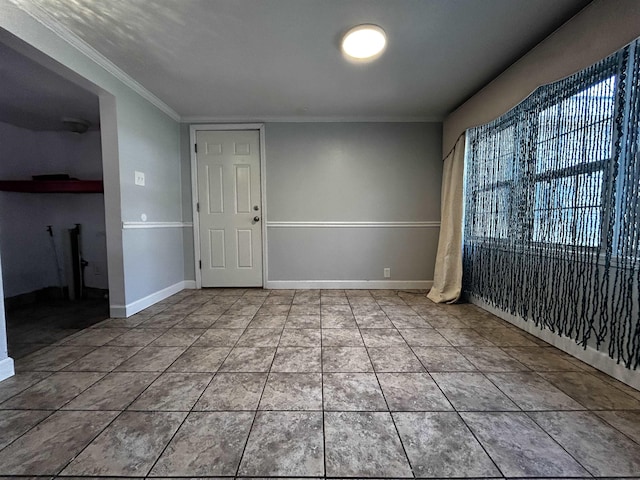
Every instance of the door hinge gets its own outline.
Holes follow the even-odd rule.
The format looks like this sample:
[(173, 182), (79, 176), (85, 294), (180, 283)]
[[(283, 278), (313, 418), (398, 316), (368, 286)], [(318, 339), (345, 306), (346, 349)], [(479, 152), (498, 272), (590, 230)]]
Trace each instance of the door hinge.
[(202, 269), (202, 262), (203, 261), (199, 260), (199, 269)]
[(197, 144), (198, 143), (194, 144), (195, 153), (198, 153), (198, 149)]
[(199, 202), (197, 202), (196, 205), (196, 211), (199, 212)]

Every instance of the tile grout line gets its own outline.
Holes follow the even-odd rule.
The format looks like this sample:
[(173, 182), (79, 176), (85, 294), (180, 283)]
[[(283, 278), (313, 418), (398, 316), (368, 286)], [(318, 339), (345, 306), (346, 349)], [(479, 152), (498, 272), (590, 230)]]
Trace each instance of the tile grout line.
[[(629, 439), (630, 440), (640, 446), (640, 441), (633, 438), (609, 422), (609, 421), (597, 414), (597, 412), (640, 412), (639, 410), (573, 410), (567, 412), (585, 412), (590, 413), (594, 415), (601, 421)], [(538, 413), (545, 413), (542, 411)]]
[[(126, 405), (124, 409), (120, 410), (118, 414), (99, 431), (83, 448), (79, 450), (77, 454), (62, 467), (55, 475), (58, 476), (62, 472), (77, 458), (105, 431), (112, 425), (114, 424), (117, 419), (121, 417), (134, 402), (154, 384), (161, 375), (167, 371), (167, 370), (177, 359), (162, 371), (154, 372), (149, 373), (157, 373), (156, 378), (145, 387), (140, 394), (139, 394), (130, 402)], [(111, 373), (118, 373), (114, 371), (116, 367), (111, 371), (106, 374), (99, 380), (95, 382), (82, 392), (74, 397), (64, 404), (61, 408), (62, 408), (94, 385), (105, 378), (105, 377)], [(147, 474), (151, 471), (152, 470), (148, 470)], [(183, 421), (180, 426), (184, 423), (184, 418)], [(59, 409), (55, 411), (61, 411)], [(110, 411), (109, 409), (105, 411)]]
[[(513, 399), (485, 374), (488, 373), (534, 373), (542, 378), (537, 371), (531, 368), (526, 365), (522, 364), (527, 370), (522, 371), (496, 372), (488, 372), (477, 370), (506, 397), (520, 409), (519, 411), (507, 411), (503, 412), (499, 411), (484, 412), (480, 411), (476, 413), (516, 413), (523, 414), (528, 418), (554, 443), (588, 473), (593, 476), (592, 472), (583, 465), (561, 445), (543, 428), (529, 415), (529, 413), (538, 412), (544, 412), (565, 411), (572, 412), (577, 410), (523, 410), (517, 402)], [(503, 350), (511, 346), (495, 345), (498, 349), (509, 357), (520, 363), (518, 359)], [(477, 367), (457, 346), (453, 347), (465, 358)], [(556, 387), (563, 393), (583, 407), (577, 400), (562, 390)], [(474, 436), (477, 436), (462, 417), (462, 420)], [(476, 438), (484, 450), (484, 445)], [(581, 411), (591, 412), (586, 409)], [(555, 387), (552, 383), (547, 380), (551, 385)]]
[(588, 473), (595, 478), (595, 474), (588, 468), (584, 465), (576, 458), (571, 453), (566, 450), (564, 446), (554, 439), (542, 426), (538, 424), (538, 422), (526, 412), (521, 412), (529, 419), (554, 443), (572, 459), (582, 468)]
[(518, 407), (521, 412), (534, 411), (576, 411), (571, 409), (534, 410), (526, 409), (522, 408), (520, 404), (506, 392), (494, 381), (486, 374), (533, 374), (537, 376), (548, 383), (559, 391), (564, 394), (579, 405), (586, 409), (586, 407), (565, 392), (558, 388), (550, 382), (548, 381), (537, 372), (533, 371), (509, 371), (507, 372), (480, 372), (483, 376), (514, 404)]
[[(193, 410), (204, 394), (207, 389), (218, 375), (220, 369), (233, 350), (237, 345), (242, 335), (243, 335), (247, 328), (245, 327), (243, 331), (225, 357), (212, 377), (184, 417), (182, 421), (151, 466), (145, 476), (145, 478), (149, 476), (164, 454), (169, 446), (185, 423), (187, 419), (194, 411)], [(182, 354), (177, 358), (162, 372), (160, 376), (168, 371), (182, 355)], [(229, 310), (237, 301), (229, 305), (225, 312)], [(223, 313), (211, 324), (214, 325), (224, 313)], [(194, 343), (204, 335), (204, 331), (198, 338)], [(187, 347), (183, 354), (187, 351), (190, 347)]]
[[(264, 383), (254, 412), (252, 421), (248, 431), (247, 437), (244, 443), (241, 454), (239, 456), (238, 464), (234, 477), (235, 478), (239, 477), (240, 473), (240, 469), (245, 455), (246, 449), (258, 415), (261, 401), (268, 382), (272, 367), (278, 352), (278, 349), (282, 334), (282, 331), (278, 340), (278, 345), (276, 345), (276, 349), (267, 371), (267, 375)], [(239, 337), (238, 341), (241, 339)]]
[[(467, 430), (473, 437), (477, 443), (482, 449), (487, 457), (493, 464), (497, 470), (502, 476), (504, 478), (506, 478), (506, 474), (502, 470), (494, 459), (489, 453), (482, 442), (478, 439), (477, 435), (473, 432), (464, 419), (460, 414), (461, 410), (458, 410), (434, 378), (432, 377), (430, 372), (425, 368), (427, 373), (437, 387), (453, 408), (453, 414), (454, 412)], [(478, 413), (486, 413), (486, 411), (478, 411)], [(469, 411), (462, 411), (463, 413)]]
[(54, 476), (57, 477), (77, 458), (111, 425), (124, 413), (124, 410), (119, 412), (116, 416), (101, 429), (87, 442), (85, 446), (78, 451), (67, 463), (60, 468)]
[[(611, 388), (618, 392), (618, 395), (622, 394), (623, 396), (636, 400), (640, 403), (640, 400), (636, 399), (631, 395), (609, 382), (594, 375), (591, 372), (584, 370), (578, 371), (550, 372), (548, 373), (577, 373), (588, 376), (594, 379), (605, 383)], [(552, 380), (547, 379), (543, 376), (547, 382), (551, 383), (555, 387), (562, 391), (564, 393), (573, 398), (570, 394), (566, 392)], [(575, 398), (573, 399), (577, 402)]]
[[(537, 374), (539, 373), (523, 364), (528, 369), (524, 371), (492, 372), (486, 372), (478, 369), (475, 373), (480, 374), (494, 386), (501, 393), (513, 403), (519, 410), (517, 411), (511, 411), (493, 410), (489, 411), (483, 410), (479, 411), (459, 410), (454, 406), (455, 411), (466, 427), (471, 433), (479, 444), (501, 473), (506, 477), (495, 461), (487, 451), (483, 443), (477, 437), (475, 433), (460, 414), (460, 412), (465, 413), (500, 413), (523, 414), (528, 418), (557, 445), (571, 458), (590, 475), (593, 473), (583, 465), (560, 444), (527, 413), (536, 412), (536, 410), (523, 410), (517, 402), (506, 393), (494, 382), (485, 373), (533, 373)], [(454, 349), (477, 368), (478, 368), (467, 356), (454, 345)], [(494, 345), (512, 359), (519, 361), (503, 350), (502, 346)], [(571, 412), (577, 410), (540, 410), (540, 412), (561, 411), (567, 411)], [(434, 380), (439, 389), (440, 387), (436, 381)], [(440, 389), (445, 396), (447, 395)], [(590, 411), (588, 410), (578, 410), (581, 411)], [(471, 345), (467, 347), (475, 347)]]
[[(531, 419), (531, 421), (535, 423), (537, 427), (541, 429), (543, 431), (557, 444), (559, 442), (557, 442), (547, 433), (545, 429), (543, 429), (536, 421), (531, 418), (529, 414), (535, 412), (539, 411), (544, 412), (558, 412), (562, 411), (575, 412), (577, 411), (582, 412), (589, 412), (595, 417), (598, 411), (634, 411), (632, 410), (623, 410), (615, 409), (617, 410), (609, 409), (601, 409), (597, 410), (591, 409), (586, 409), (586, 408), (583, 410), (527, 410), (523, 412), (527, 417)], [(109, 372), (108, 372), (100, 379), (91, 385), (67, 402), (61, 407), (57, 409), (52, 411), (51, 415), (50, 415), (46, 417), (37, 424), (30, 428), (26, 433), (30, 431), (42, 422), (49, 418), (50, 418), (50, 416), (60, 411), (62, 411), (61, 409), (66, 405), (85, 392), (93, 386), (101, 381), (107, 376), (114, 372), (114, 370), (113, 370)], [(89, 442), (85, 448), (81, 450), (81, 452), (85, 450), (87, 446), (93, 443), (97, 437), (101, 435), (107, 428), (115, 422), (126, 409), (130, 407), (132, 403), (138, 399), (142, 393), (141, 393), (131, 402), (129, 403), (127, 407), (125, 407), (125, 410), (121, 411), (120, 412), (107, 426), (103, 428), (101, 432), (100, 432)], [(499, 391), (503, 394), (504, 394), (506, 398), (508, 398), (513, 401), (500, 387), (487, 376), (489, 372), (481, 371), (476, 369), (475, 373), (480, 373), (484, 376), (483, 377), (488, 379), (492, 385), (494, 385), (497, 389)], [(323, 409), (322, 407), (323, 415), (323, 427), (324, 425), (324, 411), (325, 413), (324, 404), (324, 367), (323, 362), (321, 356), (321, 375), (323, 379), (322, 390), (322, 397)], [(147, 391), (147, 390), (150, 386), (151, 385), (157, 381), (157, 378), (165, 373), (167, 373), (171, 365), (173, 365), (177, 360), (177, 359), (173, 361), (169, 367), (165, 368), (165, 370), (158, 373), (157, 377), (143, 390), (143, 393)], [(50, 376), (55, 374), (57, 372), (52, 372), (46, 377), (37, 381), (32, 385), (31, 385), (20, 392), (19, 392), (5, 400), (5, 401), (10, 399), (24, 391), (27, 390)], [(379, 381), (378, 374), (374, 368), (374, 373), (376, 376), (380, 390), (387, 405), (387, 408), (390, 412), (388, 403), (386, 399), (386, 397)], [(221, 372), (217, 371), (215, 371), (213, 376), (208, 385), (207, 385), (194, 404), (194, 406), (195, 406), (202, 396), (203, 394), (211, 383), (217, 374)], [(274, 353), (274, 358), (272, 358), (271, 365), (273, 365), (275, 358), (275, 356), (277, 354), (277, 350), (280, 346), (281, 338), (283, 333), (284, 327), (283, 328), (280, 332), (280, 336), (278, 341), (278, 345), (276, 346), (276, 354), (275, 354)], [(431, 376), (431, 374), (426, 368), (422, 362), (421, 360), (420, 362), (423, 366), (432, 380), (440, 390), (447, 400), (448, 400), (448, 398), (440, 388), (440, 387)], [(626, 437), (628, 436), (622, 432), (620, 432), (617, 428), (612, 425), (611, 425), (605, 420), (598, 416), (597, 418), (605, 424), (611, 426), (614, 430), (618, 431), (623, 435)], [(165, 447), (165, 449), (166, 449), (173, 439), (173, 438), (178, 431), (182, 428), (182, 424), (184, 423), (184, 419), (183, 421), (174, 434)], [(266, 384), (268, 381), (268, 379), (265, 381), (259, 401), (259, 403), (261, 402), (264, 392), (266, 388)], [(537, 370), (527, 366), (528, 370), (526, 371), (536, 373), (537, 375), (541, 375), (540, 374)], [(320, 340), (320, 345), (321, 355), (322, 353), (323, 346), (322, 337), (322, 327), (320, 330), (321, 337)], [(154, 463), (154, 464), (149, 472), (149, 474), (157, 462), (162, 456), (164, 453), (164, 449), (163, 451), (158, 457)], [(236, 341), (236, 344), (232, 348), (229, 353), (225, 356), (225, 360), (222, 360), (221, 365), (220, 363), (221, 366), (228, 357), (231, 351), (237, 345), (238, 341)], [(465, 358), (468, 358), (455, 346), (452, 348)], [(579, 462), (570, 454), (565, 450), (566, 453), (577, 462), (578, 465), (580, 465), (588, 471), (584, 466), (582, 466), (580, 462)], [(622, 391), (623, 390), (617, 388), (615, 385), (609, 384), (610, 387), (613, 387), (614, 390), (620, 390), (621, 392), (626, 394), (626, 392)], [(484, 447), (480, 441), (477, 438), (473, 432), (471, 432), (472, 434), (476, 440), (482, 447), (484, 450)], [(502, 351), (509, 356), (511, 356), (506, 352), (504, 352), (503, 346), (495, 346), (501, 351)], [(370, 357), (368, 348), (365, 344), (364, 346), (366, 351), (370, 361), (371, 361), (371, 357)], [(360, 334), (362, 338), (362, 333), (360, 325), (359, 325), (356, 320), (356, 324), (360, 333)], [(396, 426), (396, 431), (398, 434), (400, 441), (403, 446), (403, 450), (405, 448), (404, 447), (403, 443)], [(189, 415), (189, 414), (193, 412), (193, 405), (185, 417), (185, 420)], [(183, 353), (193, 346), (195, 342), (188, 346), (186, 347), (184, 352)], [(455, 411), (459, 418), (461, 418), (461, 417), (458, 410), (454, 407), (454, 411)], [(464, 422), (464, 418), (462, 420), (466, 428), (470, 430), (470, 427)], [(409, 347), (412, 352), (414, 356), (415, 355), (415, 351), (414, 353), (413, 348), (410, 344)], [(167, 410), (152, 410), (149, 412), (156, 412), (165, 411)], [(325, 459), (325, 473), (324, 477), (327, 478), (326, 471), (326, 457)], [(253, 427), (253, 421), (250, 429), (248, 437), (249, 437), (251, 431)], [(323, 441), (325, 441), (325, 433), (323, 428)], [(240, 473), (239, 472), (240, 460), (238, 468), (236, 471), (236, 474)], [(121, 334), (113, 338), (117, 338), (122, 335), (127, 334), (125, 333), (121, 333)], [(73, 461), (81, 453), (79, 453), (70, 461)], [(395, 330), (398, 330), (397, 325), (393, 324)], [(248, 328), (248, 326), (243, 329), (243, 334)], [(473, 412), (473, 410), (466, 410), (463, 412)], [(18, 409), (25, 411), (29, 411), (30, 409)], [(247, 437), (247, 441), (245, 443), (245, 449), (248, 442), (248, 438)], [(101, 348), (98, 346), (91, 351), (95, 351), (97, 348)], [(81, 359), (78, 359), (68, 365), (72, 364)], [(178, 373), (192, 373), (190, 372), (175, 372)], [(241, 458), (243, 457), (245, 452), (243, 450)], [(185, 318), (189, 316), (191, 314), (187, 314), (186, 313)], [(497, 410), (492, 410), (492, 412), (500, 412)], [(179, 304), (180, 300), (174, 304), (175, 305)], [(522, 408), (515, 402), (514, 403), (519, 407), (517, 408)], [(203, 334), (204, 336), (204, 332), (198, 337), (199, 339)], [(254, 417), (254, 421), (255, 423), (255, 418), (257, 414), (257, 411)], [(638, 443), (633, 440), (634, 439), (629, 439), (635, 443)], [(12, 444), (16, 440), (18, 439), (14, 439), (11, 443)], [(320, 303), (321, 309), (322, 307), (322, 300)], [(191, 372), (194, 373), (204, 373), (202, 372)], [(592, 376), (597, 379), (598, 378), (594, 376), (596, 375), (590, 375)], [(478, 411), (482, 413), (486, 413), (488, 412)], [(62, 469), (64, 470), (68, 465), (68, 464)], [(133, 328), (128, 329), (132, 331), (135, 327)], [(269, 371), (267, 377), (271, 374), (270, 373)], [(77, 411), (75, 410), (66, 410), (69, 411)], [(391, 413), (392, 420), (393, 422), (393, 416)], [(564, 449), (561, 444), (560, 448)], [(242, 298), (243, 297), (238, 297), (238, 299)], [(420, 317), (424, 318), (421, 314)], [(281, 410), (274, 410), (277, 411), (283, 411)], [(395, 306), (393, 303), (391, 306)], [(255, 313), (253, 317), (254, 319), (255, 317)], [(182, 319), (181, 321), (177, 323), (179, 323), (183, 321)], [(542, 347), (534, 347), (536, 348), (540, 348)], [(92, 352), (90, 352), (86, 355), (88, 355)], [(104, 373), (106, 372), (98, 372), (100, 373)], [(21, 438), (23, 436), (21, 436), (17, 438)], [(101, 345), (104, 346), (109, 346), (107, 345)], [(293, 411), (298, 411), (296, 410), (290, 410)], [(238, 301), (237, 299), (234, 303)], [(35, 410), (37, 409), (32, 409), (30, 410)], [(394, 427), (395, 425), (395, 420), (394, 422)], [(271, 367), (268, 369), (271, 370)], [(265, 297), (263, 298), (267, 298), (269, 297)], [(352, 313), (353, 315), (353, 311), (352, 309)], [(173, 328), (175, 327), (171, 327), (169, 328)], [(209, 329), (205, 329), (205, 331), (207, 330)], [(141, 349), (143, 348), (145, 347), (141, 347)], [(554, 347), (550, 347), (548, 348), (552, 348)], [(156, 373), (158, 372), (154, 372), (152, 373)], [(454, 372), (452, 373), (456, 373), (458, 372)], [(258, 403), (258, 407), (259, 409), (259, 405)], [(83, 411), (85, 410), (81, 410), (79, 411)], [(406, 452), (405, 450), (405, 454), (406, 456)], [(270, 478), (274, 478), (276, 477), (272, 477)], [(565, 393), (566, 395), (566, 392), (562, 392)], [(418, 360), (420, 360), (419, 357)], [(572, 398), (571, 395), (570, 398)], [(491, 456), (488, 457), (491, 458)], [(498, 471), (500, 471), (499, 468)], [(376, 302), (377, 304), (377, 299)], [(285, 324), (286, 326), (286, 321)], [(139, 329), (142, 330), (144, 329)], [(405, 341), (406, 343), (406, 338)], [(62, 367), (65, 368), (67, 367)], [(71, 372), (66, 372), (69, 373)], [(560, 387), (555, 387), (558, 388)], [(515, 412), (510, 412), (513, 413)], [(522, 412), (517, 412), (520, 413)], [(486, 454), (486, 449), (485, 452)]]
[[(416, 473), (408, 455), (401, 436), (385, 395), (379, 380), (378, 373), (376, 370), (373, 360), (370, 355), (369, 348), (366, 344), (362, 335), (361, 328), (354, 315), (354, 320), (363, 341), (364, 347), (368, 357), (372, 365), (374, 375), (384, 401), (387, 408), (387, 412), (392, 423), (401, 447), (410, 470), (414, 478), (416, 478)], [(390, 321), (387, 314), (378, 303), (377, 299), (374, 298), (375, 302), (382, 310), (388, 321)], [(404, 342), (404, 337), (398, 332), (403, 340)], [(394, 328), (397, 332), (397, 329), (394, 324)]]
[[(400, 413), (425, 412), (428, 413), (451, 413), (455, 412), (466, 413), (550, 413), (556, 412), (573, 413), (596, 413), (589, 410), (528, 410), (524, 411), (504, 410), (451, 410), (432, 409), (412, 410), (401, 409), (403, 410), (393, 410), (393, 412)], [(233, 412), (237, 411), (248, 412), (254, 411), (254, 409), (242, 408), (244, 409), (223, 409), (193, 410), (193, 413), (208, 412)], [(141, 409), (139, 410), (126, 410), (132, 412), (144, 412), (148, 413), (161, 412), (171, 413), (184, 412), (190, 413), (192, 410), (173, 410), (165, 409), (155, 410)], [(322, 409), (316, 409), (302, 410), (289, 408), (277, 409), (272, 408), (270, 409), (262, 409), (259, 411), (267, 411), (274, 412), (278, 411), (291, 412), (296, 412), (309, 411), (320, 412)], [(67, 409), (60, 412), (85, 412), (89, 413), (110, 411), (115, 412), (119, 412), (124, 410), (103, 409), (101, 410), (77, 409)], [(328, 412), (366, 412), (368, 413), (385, 412), (385, 410), (362, 409), (358, 410), (343, 410), (327, 409)], [(25, 409), (8, 409), (2, 411), (12, 411), (27, 412), (36, 411), (56, 413), (59, 410)], [(296, 375), (305, 373), (286, 372), (282, 372)], [(621, 412), (635, 412), (637, 411), (617, 410)], [(374, 373), (372, 372), (348, 372), (351, 373)], [(425, 373), (423, 372), (399, 372), (402, 373)]]
[(442, 394), (449, 403), (453, 409), (452, 413), (455, 413), (458, 418), (473, 437), (477, 443), (482, 449), (487, 457), (492, 463), (495, 467), (497, 471), (501, 474), (503, 478), (507, 478), (505, 474), (499, 466), (480, 441), (475, 434), (470, 428), (460, 414), (460, 412), (451, 401), (444, 391), (437, 382), (432, 376), (429, 370), (415, 353), (413, 349), (413, 346), (409, 345), (409, 347), (418, 360), (422, 365), (425, 371), (434, 384)]
[(323, 463), (324, 477), (327, 478), (327, 461), (326, 438), (326, 423), (325, 414), (324, 391), (324, 365), (322, 325), (322, 294), (321, 292), (320, 301), (320, 344), (321, 366), (321, 398), (322, 420), (323, 453)]
[[(157, 379), (171, 366), (168, 366), (165, 370), (157, 372), (150, 372), (153, 373), (158, 373), (155, 379), (147, 385), (140, 394), (139, 394), (130, 402), (127, 405), (124, 409), (120, 410), (118, 414), (102, 429), (81, 449), (74, 455), (72, 459), (67, 462), (56, 474), (56, 478), (61, 473), (76, 459), (101, 435), (122, 416), (133, 403), (157, 381)], [(115, 369), (103, 376), (100, 380), (97, 381), (78, 395), (74, 396), (73, 399), (69, 400), (65, 405), (69, 403), (74, 399), (104, 378), (110, 373), (114, 373)], [(149, 470), (148, 474), (152, 470)], [(184, 422), (184, 418), (182, 424)]]
[(114, 348), (137, 348), (137, 350), (131, 355), (123, 360), (111, 370), (106, 373), (108, 374), (112, 372), (121, 364), (125, 362), (130, 358), (137, 354), (141, 350), (146, 347), (132, 346), (110, 346), (105, 344), (105, 345), (95, 347), (93, 350), (82, 357), (75, 360), (57, 372), (73, 372), (78, 373), (89, 372), (98, 373), (102, 373), (105, 371), (89, 370), (66, 370), (69, 368), (94, 353), (98, 350), (105, 347)]
[[(1, 452), (8, 447), (14, 443), (19, 439), (35, 428), (36, 428), (46, 420), (59, 411), (60, 410), (55, 410), (51, 411), (47, 411), (51, 413), (29, 428), (23, 433), (12, 440), (7, 444), (0, 449), (0, 453)], [(41, 410), (20, 410), (23, 411), (43, 411)]]
[(16, 372), (16, 375), (19, 375), (21, 373), (47, 373), (48, 375), (38, 380), (21, 390), (0, 402), (0, 409), (2, 409), (1, 405), (19, 395), (43, 381), (50, 377), (58, 371), (28, 371), (26, 372)]

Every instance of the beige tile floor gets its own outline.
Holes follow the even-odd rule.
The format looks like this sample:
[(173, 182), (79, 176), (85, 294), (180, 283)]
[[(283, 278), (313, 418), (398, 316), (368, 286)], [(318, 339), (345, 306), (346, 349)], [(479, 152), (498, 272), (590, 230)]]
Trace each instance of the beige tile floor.
[(17, 375), (0, 384), (0, 476), (219, 477), (447, 478), (452, 477), (499, 478), (640, 477), (640, 393), (622, 384), (472, 305), (436, 306), (420, 292), (376, 291), (284, 291), (216, 289), (182, 292), (128, 319), (108, 319), (16, 361)]

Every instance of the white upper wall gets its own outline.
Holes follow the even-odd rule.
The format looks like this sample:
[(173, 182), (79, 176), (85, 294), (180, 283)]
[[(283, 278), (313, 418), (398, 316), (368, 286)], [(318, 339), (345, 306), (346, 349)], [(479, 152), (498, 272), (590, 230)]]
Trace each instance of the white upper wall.
[(0, 122), (0, 153), (2, 160), (0, 164), (0, 180), (31, 180), (32, 175), (66, 173), (73, 177), (84, 180), (102, 180), (102, 174), (101, 136), (99, 131), (91, 130), (82, 135), (59, 131), (35, 131)]
[[(82, 226), (82, 244), (83, 256), (90, 264), (85, 270), (85, 284), (89, 287), (108, 289), (104, 200), (103, 194), (41, 194), (10, 192), (0, 192), (0, 251), (2, 255), (2, 277), (5, 293), (9, 297), (53, 286), (60, 286), (54, 252), (46, 226), (52, 225), (59, 264), (64, 269), (63, 237), (67, 235), (67, 230), (79, 222)], [(31, 180), (32, 175), (64, 173), (83, 180), (102, 180), (102, 161), (99, 131), (90, 131), (80, 136), (67, 132), (33, 131), (0, 122), (0, 180)]]

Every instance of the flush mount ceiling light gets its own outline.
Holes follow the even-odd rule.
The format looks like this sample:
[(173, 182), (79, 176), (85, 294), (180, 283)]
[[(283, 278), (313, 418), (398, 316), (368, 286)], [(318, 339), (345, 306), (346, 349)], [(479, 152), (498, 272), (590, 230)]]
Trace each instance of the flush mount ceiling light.
[(367, 24), (365, 25), (359, 25), (350, 29), (344, 36), (342, 42), (342, 51), (348, 58), (359, 61), (369, 61), (379, 57), (383, 52), (386, 46), (386, 36), (384, 30), (378, 26)]

